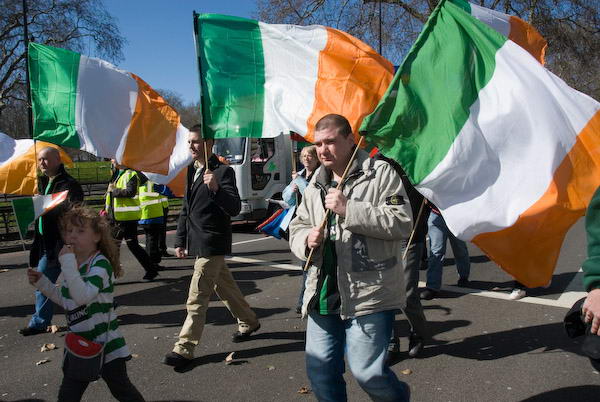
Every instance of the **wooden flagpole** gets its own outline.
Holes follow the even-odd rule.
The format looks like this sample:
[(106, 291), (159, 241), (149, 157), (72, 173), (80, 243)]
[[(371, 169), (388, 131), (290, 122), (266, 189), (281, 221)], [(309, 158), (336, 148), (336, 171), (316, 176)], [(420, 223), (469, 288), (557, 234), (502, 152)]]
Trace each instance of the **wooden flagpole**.
[(27, 15), (28, 11), (27, 0), (22, 0), (23, 16), (23, 29), (24, 37), (25, 57), (26, 69), (25, 67), (27, 98), (28, 122), (29, 135), (33, 140), (33, 116), (32, 109), (31, 88), (29, 71), (28, 64), (28, 48), (29, 42), (28, 23), (28, 19)]
[[(295, 142), (292, 138), (291, 131), (290, 134), (290, 142), (292, 166), (292, 176), (295, 172), (297, 175), (297, 166), (295, 154), (294, 150), (295, 146)], [(294, 196), (297, 208), (299, 201), (298, 193), (296, 192), (295, 191)], [(292, 177), (292, 182), (294, 179), (294, 177)]]
[(200, 102), (199, 119), (202, 131), (201, 135), (202, 135), (205, 163), (205, 172), (208, 168), (208, 153), (207, 142), (205, 136), (205, 132), (204, 119), (203, 115), (205, 108), (204, 101), (204, 97), (202, 93), (203, 84), (202, 83), (202, 76), (201, 59), (199, 51), (199, 44), (198, 37), (199, 39), (198, 18), (199, 14), (195, 11), (193, 11), (193, 23), (195, 43), (195, 47), (197, 63), (199, 84), (200, 90)]
[(413, 229), (410, 236), (407, 244), (403, 253), (402, 257), (403, 261), (406, 257), (407, 252), (409, 247), (410, 246), (416, 230), (418, 222), (419, 222), (425, 203), (425, 198), (423, 198), (422, 202), (419, 209), (418, 214), (416, 218), (413, 222), (414, 222)]

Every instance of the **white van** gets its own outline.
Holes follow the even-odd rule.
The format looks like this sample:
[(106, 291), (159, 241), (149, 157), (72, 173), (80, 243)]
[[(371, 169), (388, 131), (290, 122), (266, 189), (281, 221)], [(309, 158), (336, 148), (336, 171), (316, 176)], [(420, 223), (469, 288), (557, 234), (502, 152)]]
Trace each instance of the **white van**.
[(283, 190), (291, 180), (292, 164), (292, 144), (289, 134), (271, 138), (238, 138), (216, 139), (213, 150), (215, 154), (224, 157), (235, 171), (237, 185), (242, 204), (241, 213), (232, 220), (261, 220), (268, 216), (276, 210), (276, 206), (267, 202), (267, 198), (280, 199)]

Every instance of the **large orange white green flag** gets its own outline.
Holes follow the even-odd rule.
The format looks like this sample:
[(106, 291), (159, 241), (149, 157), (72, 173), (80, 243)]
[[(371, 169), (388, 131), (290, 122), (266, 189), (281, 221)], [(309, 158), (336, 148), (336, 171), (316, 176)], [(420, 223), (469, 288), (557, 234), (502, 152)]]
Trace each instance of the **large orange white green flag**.
[(16, 140), (3, 133), (0, 133), (0, 194), (29, 195), (34, 195), (37, 191), (37, 160), (36, 153), (47, 147), (52, 147), (58, 149), (60, 153), (62, 162), (68, 166), (72, 165), (72, 159), (61, 149), (56, 145), (41, 141), (38, 141), (35, 145), (33, 140), (29, 139)]
[(115, 159), (121, 164), (137, 170), (154, 172), (166, 175), (178, 165), (173, 159), (181, 153), (177, 151), (186, 148), (188, 130), (180, 124), (179, 115), (163, 98), (137, 75), (121, 70), (103, 60), (92, 58), (67, 50), (30, 42), (29, 47), (29, 64), (34, 121), (34, 138), (65, 146), (84, 150), (97, 156)]
[(275, 137), (282, 133), (297, 132), (312, 142), (314, 126), (321, 117), (331, 112), (346, 116), (356, 131), (365, 116), (371, 112), (387, 88), (393, 76), (393, 65), (366, 44), (344, 32), (323, 26), (302, 26), (266, 23), (235, 17), (213, 14), (199, 14), (195, 19), (202, 94), (204, 133), (208, 138), (249, 137)]
[(365, 119), (361, 128), (370, 142), (378, 146), (383, 154), (399, 162), (419, 191), (439, 207), (450, 230), (461, 239), (473, 242), (506, 271), (529, 287), (545, 285), (550, 281), (564, 237), (570, 226), (581, 216), (600, 182), (600, 103), (568, 86), (523, 48), (472, 16), (452, 1), (443, 0), (432, 14), (375, 111)]

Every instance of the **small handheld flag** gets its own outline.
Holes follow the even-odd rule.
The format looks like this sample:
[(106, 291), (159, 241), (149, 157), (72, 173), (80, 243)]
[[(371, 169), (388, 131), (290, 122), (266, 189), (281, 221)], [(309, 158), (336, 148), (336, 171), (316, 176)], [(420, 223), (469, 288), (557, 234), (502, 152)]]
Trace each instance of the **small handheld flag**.
[(46, 195), (42, 195), (30, 197), (20, 198), (12, 200), (12, 204), (18, 227), (21, 239), (25, 237), (28, 227), (32, 223), (38, 218), (57, 206), (67, 199), (68, 190), (62, 192)]

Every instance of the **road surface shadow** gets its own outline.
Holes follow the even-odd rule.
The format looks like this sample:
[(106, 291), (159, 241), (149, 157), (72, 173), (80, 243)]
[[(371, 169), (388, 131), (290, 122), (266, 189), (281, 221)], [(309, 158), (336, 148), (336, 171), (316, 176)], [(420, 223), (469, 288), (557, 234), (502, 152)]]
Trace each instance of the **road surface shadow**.
[[(134, 292), (119, 295), (115, 297), (119, 305), (126, 306), (170, 305), (184, 305), (187, 299), (189, 287), (192, 275), (187, 275), (179, 278), (163, 278), (159, 277), (154, 283), (161, 283), (163, 286), (156, 286)], [(239, 287), (242, 293), (246, 296), (263, 292), (257, 286), (256, 281), (282, 276), (296, 276), (295, 270), (293, 272), (275, 269), (273, 270), (248, 270), (232, 271), (232, 275)], [(120, 282), (116, 286), (123, 286), (139, 282)], [(214, 292), (211, 296), (211, 301), (216, 301), (220, 300)]]
[(240, 257), (257, 256), (261, 256), (267, 254), (289, 254), (290, 252), (289, 248), (287, 249), (282, 249), (262, 250), (252, 251), (236, 252), (231, 255), (234, 257)]
[(598, 401), (600, 398), (600, 386), (594, 385), (583, 385), (581, 386), (565, 387), (549, 391), (521, 400), (521, 402), (560, 402), (574, 400), (582, 402), (587, 401)]
[[(284, 344), (267, 346), (243, 350), (235, 351), (235, 360), (247, 360), (255, 357), (272, 355), (275, 354), (304, 351), (304, 342), (294, 342)], [(225, 352), (201, 356), (193, 359), (191, 362), (184, 366), (173, 370), (182, 373), (191, 371), (196, 367), (212, 363), (220, 363), (224, 364), (225, 359), (231, 351), (229, 352)]]
[[(181, 310), (164, 312), (153, 314), (124, 313), (122, 310), (119, 314), (119, 319), (120, 325), (141, 324), (155, 324), (156, 328), (178, 326), (182, 326), (187, 314), (183, 304)], [(237, 323), (227, 308), (219, 306), (220, 307), (209, 307), (206, 316), (206, 325), (233, 325)], [(260, 319), (266, 318), (289, 311), (289, 308), (257, 308), (253, 307), (252, 309)]]
[[(462, 358), (484, 361), (500, 359), (510, 356), (531, 352), (538, 349), (544, 349), (540, 353), (547, 353), (561, 350), (581, 355), (580, 340), (572, 340), (565, 335), (563, 322), (546, 324), (491, 333), (468, 337), (460, 342), (448, 343), (447, 341), (433, 340), (425, 348), (422, 354), (423, 358), (444, 354)], [(431, 322), (433, 334), (445, 331), (444, 322)], [(436, 324), (442, 326), (436, 328)]]
[[(551, 284), (548, 288), (542, 287), (530, 288), (526, 289), (528, 296), (539, 297), (537, 296), (558, 295), (563, 294), (573, 280), (577, 272), (566, 272), (553, 275)], [(514, 285), (514, 281), (496, 282), (485, 282), (481, 281), (481, 286), (487, 285), (485, 288), (481, 287), (482, 289), (489, 290), (496, 288), (499, 290), (504, 290), (509, 291), (513, 289)], [(480, 289), (480, 286), (476, 287)]]

